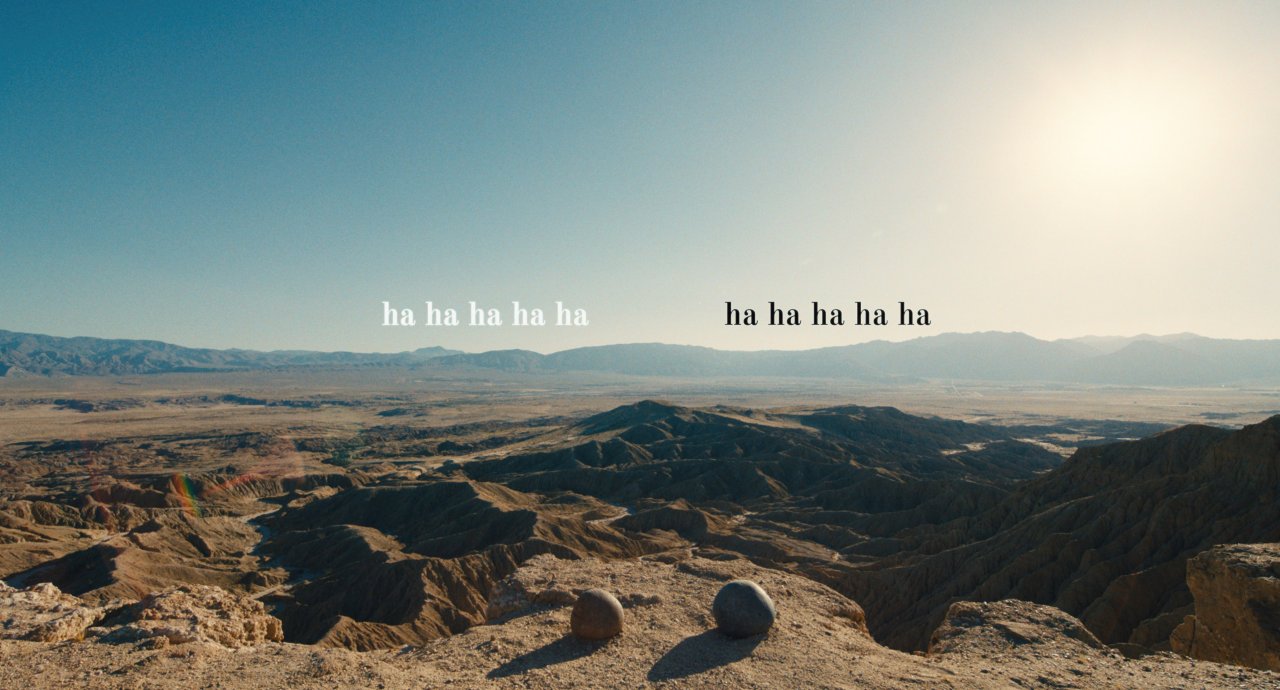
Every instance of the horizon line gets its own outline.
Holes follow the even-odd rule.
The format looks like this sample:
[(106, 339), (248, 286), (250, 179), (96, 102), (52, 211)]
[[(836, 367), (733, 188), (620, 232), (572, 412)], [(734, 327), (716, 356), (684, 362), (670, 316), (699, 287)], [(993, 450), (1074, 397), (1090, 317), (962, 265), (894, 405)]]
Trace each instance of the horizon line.
[(25, 331), (16, 331), (0, 328), (0, 333), (64, 339), (84, 339), (108, 341), (153, 343), (193, 350), (238, 351), (268, 354), (275, 353), (299, 353), (385, 355), (408, 354), (419, 350), (437, 348), (464, 355), (472, 355), (499, 352), (528, 352), (544, 356), (577, 350), (608, 347), (654, 345), (660, 346), (694, 348), (723, 352), (757, 353), (776, 352), (806, 352), (837, 349), (879, 343), (903, 343), (947, 336), (970, 336), (991, 334), (1024, 336), (1040, 342), (1070, 342), (1091, 339), (1111, 339), (1130, 340), (1175, 338), (1179, 337), (1241, 342), (1268, 342), (1280, 340), (1280, 338), (1222, 338), (1185, 331), (1164, 334), (1140, 333), (1132, 335), (1099, 335), (1091, 334), (1051, 339), (1042, 338), (1024, 331), (1010, 330), (950, 331), (895, 340), (880, 338), (838, 345), (792, 348), (732, 349), (687, 343), (656, 341), (631, 341), (584, 345), (549, 351), (541, 351), (518, 347), (506, 347), (472, 351), (447, 347), (437, 344), (427, 344), (417, 348), (405, 350), (376, 350), (368, 351), (339, 349), (333, 350), (298, 348), (259, 349), (240, 347), (213, 347), (183, 344), (151, 338), (123, 338), (86, 335), (65, 336)]

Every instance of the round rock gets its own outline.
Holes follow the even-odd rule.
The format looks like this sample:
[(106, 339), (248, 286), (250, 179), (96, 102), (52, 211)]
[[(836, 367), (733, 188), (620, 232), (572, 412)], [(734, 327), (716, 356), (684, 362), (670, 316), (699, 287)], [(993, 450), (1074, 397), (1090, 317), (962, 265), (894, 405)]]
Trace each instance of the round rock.
[(755, 583), (747, 580), (735, 580), (722, 587), (713, 601), (712, 612), (719, 630), (730, 637), (741, 638), (765, 633), (770, 629), (776, 618), (776, 609), (773, 601), (763, 589)]
[(623, 608), (617, 599), (610, 593), (601, 589), (591, 589), (581, 593), (573, 607), (570, 620), (572, 633), (579, 638), (589, 640), (602, 640), (612, 638), (623, 630)]

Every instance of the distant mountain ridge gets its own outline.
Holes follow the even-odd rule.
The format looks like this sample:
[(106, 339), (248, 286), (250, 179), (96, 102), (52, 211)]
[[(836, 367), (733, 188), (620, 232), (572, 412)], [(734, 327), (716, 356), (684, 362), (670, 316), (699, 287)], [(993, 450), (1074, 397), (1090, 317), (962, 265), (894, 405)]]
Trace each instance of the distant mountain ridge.
[(60, 337), (0, 331), (0, 376), (124, 375), (181, 372), (253, 370), (293, 367), (338, 368), (377, 366), (400, 366), (533, 373), (590, 372), (642, 376), (708, 377), (813, 377), (876, 381), (930, 379), (1184, 386), (1280, 383), (1280, 340), (1228, 340), (1185, 334), (1164, 336), (1086, 337), (1048, 341), (1014, 332), (949, 333), (900, 342), (879, 341), (799, 351), (730, 351), (698, 346), (642, 343), (581, 347), (548, 354), (516, 349), (469, 353), (433, 347), (398, 353), (222, 350), (183, 347), (156, 341)]
[(68, 338), (0, 330), (0, 377), (23, 375), (49, 376), (70, 375), (116, 375), (253, 370), (305, 366), (321, 367), (380, 366), (408, 365), (422, 362), (434, 357), (458, 354), (456, 350), (433, 347), (393, 354), (337, 352), (285, 351), (264, 352), (236, 349), (221, 350), (178, 346), (158, 341), (83, 337)]

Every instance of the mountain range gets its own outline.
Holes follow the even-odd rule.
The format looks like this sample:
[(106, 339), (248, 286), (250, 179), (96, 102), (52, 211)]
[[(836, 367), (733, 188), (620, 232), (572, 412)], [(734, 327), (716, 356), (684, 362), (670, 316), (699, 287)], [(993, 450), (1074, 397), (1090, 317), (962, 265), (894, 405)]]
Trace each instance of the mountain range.
[(0, 331), (0, 376), (125, 375), (182, 372), (255, 370), (300, 367), (333, 368), (406, 366), (450, 370), (482, 370), (535, 373), (588, 372), (644, 376), (711, 377), (816, 377), (887, 382), (923, 379), (1185, 386), (1280, 383), (1280, 340), (1238, 340), (1210, 338), (1188, 333), (1162, 336), (1102, 337), (1093, 336), (1047, 341), (1017, 332), (948, 333), (900, 342), (879, 341), (807, 350), (731, 351), (695, 346), (654, 343), (620, 344), (575, 348), (548, 354), (516, 349), (468, 353), (433, 346), (399, 353), (223, 350), (184, 347), (156, 341), (61, 337)]

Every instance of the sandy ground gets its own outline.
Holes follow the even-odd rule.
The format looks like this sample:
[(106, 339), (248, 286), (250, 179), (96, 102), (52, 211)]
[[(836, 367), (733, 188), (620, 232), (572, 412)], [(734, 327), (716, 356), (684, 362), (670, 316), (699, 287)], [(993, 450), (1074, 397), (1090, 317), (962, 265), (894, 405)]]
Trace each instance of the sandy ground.
[[(52, 643), (0, 641), (0, 688), (71, 688), (648, 688), (1280, 688), (1280, 678), (1271, 673), (1161, 655), (1134, 660), (1064, 635), (1053, 627), (1025, 621), (1000, 622), (966, 631), (948, 642), (945, 652), (923, 657), (881, 648), (863, 631), (857, 606), (829, 589), (805, 579), (735, 561), (686, 560), (674, 565), (656, 561), (561, 561), (545, 555), (532, 560), (500, 588), (495, 621), (424, 647), (362, 653), (339, 649), (275, 643), (236, 649), (197, 643), (158, 648), (91, 641)], [(708, 608), (722, 583), (742, 576), (759, 582), (777, 602), (779, 617), (769, 634), (735, 641), (714, 631)], [(625, 632), (607, 643), (582, 642), (567, 634), (572, 593), (597, 585), (616, 593), (626, 606)]]
[[(434, 426), (503, 419), (519, 421), (551, 416), (583, 416), (650, 397), (690, 406), (725, 404), (755, 407), (809, 408), (846, 404), (895, 406), (910, 413), (1003, 424), (1036, 423), (1071, 418), (1158, 422), (1167, 424), (1212, 423), (1235, 426), (1257, 422), (1280, 412), (1280, 392), (1274, 389), (1129, 387), (1045, 384), (1008, 385), (939, 381), (887, 385), (820, 379), (692, 379), (561, 374), (556, 376), (528, 374), (437, 375), (427, 380), (419, 370), (376, 369), (347, 371), (175, 374), (128, 377), (74, 377), (43, 379), (0, 379), (0, 443), (57, 438), (108, 438), (126, 434), (191, 433), (207, 430), (282, 428), (303, 425), (340, 431), (374, 423), (411, 423)], [(323, 404), (316, 408), (262, 407), (221, 404), (188, 404), (180, 401), (196, 396), (216, 397), (229, 393), (273, 399), (315, 400)], [(52, 401), (59, 398), (138, 401), (141, 407), (85, 413), (56, 408)], [(376, 412), (407, 405), (416, 413), (411, 417), (382, 418)]]

